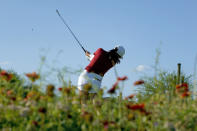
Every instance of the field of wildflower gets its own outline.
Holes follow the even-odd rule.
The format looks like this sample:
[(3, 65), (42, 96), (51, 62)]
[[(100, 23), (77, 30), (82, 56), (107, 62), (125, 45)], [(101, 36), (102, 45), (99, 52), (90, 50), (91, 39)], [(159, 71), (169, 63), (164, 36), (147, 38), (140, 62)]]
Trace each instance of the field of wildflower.
[[(107, 92), (111, 96), (107, 98), (103, 98), (103, 90), (100, 90), (96, 96), (84, 95), (91, 87), (91, 85), (86, 85), (84, 94), (79, 94), (76, 90), (76, 85), (72, 85), (70, 82), (59, 87), (56, 87), (50, 83), (45, 86), (45, 91), (41, 90), (42, 86), (38, 81), (43, 77), (41, 75), (35, 72), (31, 73), (26, 73), (24, 78), (11, 71), (1, 70), (0, 71), (0, 129), (6, 131), (14, 130), (18, 131), (22, 130), (33, 131), (42, 130), (53, 131), (57, 130), (62, 131), (66, 130), (71, 131), (109, 131), (113, 130), (122, 131), (166, 131), (173, 131), (177, 130), (184, 131), (192, 131), (197, 130), (197, 100), (192, 97), (190, 77), (182, 76), (183, 75), (178, 76), (176, 72), (168, 72), (162, 71), (153, 77), (145, 77), (133, 83), (133, 85), (138, 87), (139, 91), (124, 98), (122, 95), (120, 83), (128, 80), (127, 76), (117, 77), (117, 80)], [(57, 88), (59, 96), (55, 91)], [(178, 78), (180, 82), (176, 82)]]

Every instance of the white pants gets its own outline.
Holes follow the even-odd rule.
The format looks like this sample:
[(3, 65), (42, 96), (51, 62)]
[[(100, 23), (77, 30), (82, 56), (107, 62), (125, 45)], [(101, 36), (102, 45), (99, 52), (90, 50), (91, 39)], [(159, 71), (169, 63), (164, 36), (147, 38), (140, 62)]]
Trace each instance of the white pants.
[(78, 88), (79, 90), (83, 90), (83, 86), (89, 83), (92, 84), (92, 87), (90, 91), (88, 92), (90, 93), (94, 93), (98, 92), (101, 86), (102, 79), (103, 77), (95, 73), (91, 73), (90, 71), (90, 73), (86, 70), (84, 70), (80, 75), (78, 79)]

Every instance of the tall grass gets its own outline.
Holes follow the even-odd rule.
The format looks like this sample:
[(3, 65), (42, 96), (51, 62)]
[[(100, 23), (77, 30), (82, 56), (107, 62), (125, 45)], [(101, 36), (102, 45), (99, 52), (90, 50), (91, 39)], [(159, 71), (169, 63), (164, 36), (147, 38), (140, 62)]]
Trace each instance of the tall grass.
[[(58, 86), (53, 84), (49, 81), (45, 81), (49, 75), (53, 75), (51, 71), (48, 75), (42, 72), (42, 66), (38, 72), (26, 73), (25, 77), (17, 75), (17, 73), (10, 71), (0, 70), (0, 129), (5, 131), (14, 130), (25, 130), (29, 131), (42, 130), (47, 130), (52, 131), (57, 130), (62, 131), (66, 130), (79, 131), (99, 131), (103, 130), (132, 131), (144, 131), (151, 130), (149, 131), (168, 130), (172, 131), (179, 130), (183, 130), (192, 131), (197, 130), (197, 101), (191, 97), (192, 92), (191, 90), (192, 86), (191, 77), (181, 73), (179, 77), (176, 71), (170, 72), (159, 70), (157, 64), (156, 67), (156, 72), (154, 76), (148, 76), (144, 77), (140, 80), (132, 83), (139, 88), (137, 94), (132, 94), (124, 99), (121, 94), (124, 89), (124, 81), (126, 81), (128, 77), (117, 77), (116, 83), (107, 91), (111, 97), (107, 98), (103, 98), (103, 90), (100, 90), (97, 95), (93, 97), (78, 93), (76, 85), (71, 82), (64, 79), (64, 76), (68, 70), (53, 70), (56, 74), (59, 81)], [(177, 77), (183, 78), (181, 84), (177, 83)], [(159, 65), (159, 60), (155, 62)], [(119, 96), (115, 95), (116, 93), (120, 94)], [(158, 54), (156, 58), (160, 58)]]
[[(0, 80), (0, 111), (1, 115), (0, 120), (0, 129), (5, 130), (85, 130), (83, 131), (92, 130), (159, 130), (196, 130), (197, 128), (196, 124), (197, 110), (196, 108), (197, 104), (196, 100), (191, 99), (190, 95), (183, 96), (180, 90), (176, 90), (176, 73), (159, 72), (155, 80), (155, 77), (148, 77), (144, 78), (144, 82), (139, 83), (134, 85), (142, 87), (138, 94), (132, 96), (127, 98), (115, 97), (104, 99), (102, 90), (92, 99), (86, 99), (83, 105), (81, 102), (84, 97), (76, 92), (76, 86), (69, 82), (66, 84), (62, 83), (62, 86), (56, 87), (50, 83), (44, 88), (46, 88), (45, 92), (42, 91), (38, 81), (42, 76), (36, 73), (30, 73), (26, 74), (27, 79), (23, 78), (12, 72), (1, 71)], [(125, 81), (127, 77), (122, 77), (117, 80), (119, 84), (114, 88), (114, 92), (111, 93), (111, 96), (121, 88), (121, 83)], [(185, 77), (185, 81), (190, 87), (190, 82), (189, 77)], [(58, 88), (60, 95), (56, 95), (54, 92), (55, 88)], [(181, 88), (185, 89), (184, 84)]]

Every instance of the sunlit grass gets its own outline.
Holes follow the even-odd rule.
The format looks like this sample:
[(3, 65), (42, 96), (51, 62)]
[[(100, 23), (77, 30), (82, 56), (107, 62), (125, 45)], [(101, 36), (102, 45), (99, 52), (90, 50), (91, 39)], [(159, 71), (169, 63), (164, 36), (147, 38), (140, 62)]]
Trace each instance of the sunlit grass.
[[(126, 76), (117, 78), (117, 81), (108, 92), (111, 97), (107, 98), (103, 98), (103, 89), (94, 97), (87, 97), (77, 92), (76, 93), (77, 87), (69, 82), (66, 86), (64, 83), (61, 87), (57, 87), (49, 83), (43, 88), (47, 88), (44, 93), (39, 84), (35, 83), (43, 76), (35, 72), (26, 74), (27, 79), (25, 79), (15, 73), (5, 71), (1, 71), (0, 80), (0, 111), (1, 115), (0, 120), (0, 129), (5, 130), (82, 130), (129, 130), (183, 130), (196, 130), (197, 116), (197, 101), (191, 98), (190, 84), (189, 79), (185, 79), (185, 83), (178, 85), (176, 83), (176, 73), (159, 72), (157, 77), (147, 77), (134, 83), (134, 86), (139, 86), (140, 91), (125, 98), (122, 98), (121, 94), (113, 95), (122, 89), (120, 82), (124, 82), (128, 79)], [(55, 88), (59, 91), (58, 95), (54, 92)]]

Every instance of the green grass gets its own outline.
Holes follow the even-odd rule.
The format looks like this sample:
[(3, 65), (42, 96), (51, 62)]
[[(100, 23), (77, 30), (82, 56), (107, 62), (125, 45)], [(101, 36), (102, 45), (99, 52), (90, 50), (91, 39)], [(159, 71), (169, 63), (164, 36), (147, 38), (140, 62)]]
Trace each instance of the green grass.
[[(0, 74), (0, 130), (14, 130), (18, 131), (29, 130), (47, 130), (52, 131), (57, 130), (61, 131), (66, 130), (100, 131), (103, 130), (146, 131), (144, 130), (156, 131), (160, 130), (167, 131), (183, 130), (192, 131), (197, 130), (197, 101), (189, 96), (185, 97), (181, 97), (183, 93), (179, 90), (176, 89), (176, 73), (159, 72), (157, 76), (143, 78), (145, 83), (140, 85), (138, 93), (132, 99), (125, 99), (120, 96), (114, 96), (112, 93), (110, 98), (106, 99), (102, 97), (103, 93), (102, 90), (98, 93), (96, 97), (83, 100), (85, 99), (83, 95), (79, 95), (76, 91), (76, 86), (70, 83), (66, 85), (62, 85), (62, 88), (59, 88), (59, 95), (55, 94), (54, 91), (55, 87), (49, 83), (46, 87), (46, 91), (42, 92), (43, 85), (35, 82), (43, 77), (36, 74), (29, 75), (29, 80), (23, 78), (15, 73), (10, 72), (6, 72)], [(188, 84), (190, 88), (191, 86), (189, 79), (184, 79)], [(124, 87), (115, 87), (116, 90), (123, 88)], [(31, 78), (34, 77), (35, 81)], [(118, 82), (124, 82), (123, 80)]]

